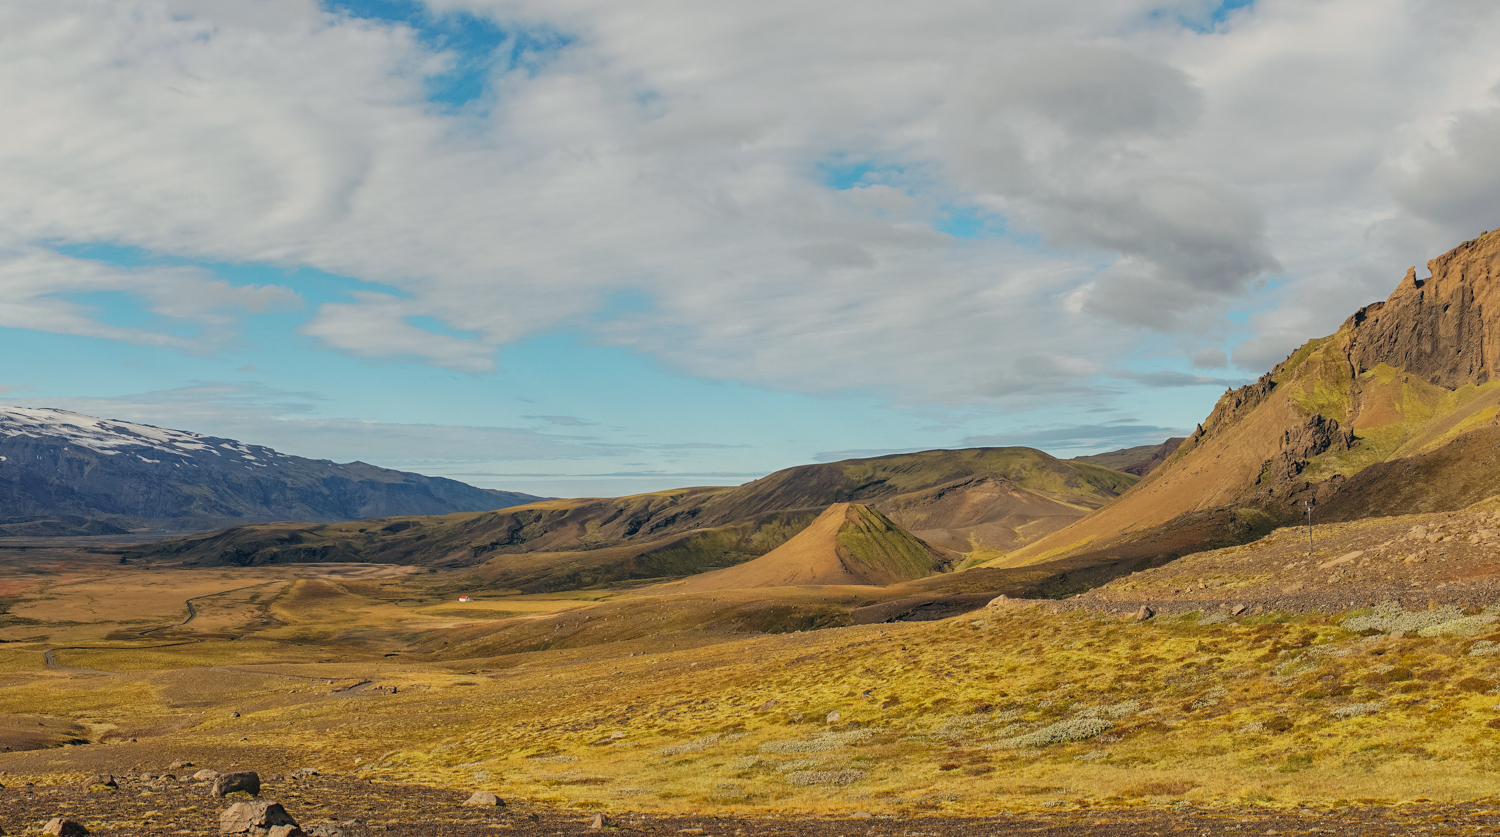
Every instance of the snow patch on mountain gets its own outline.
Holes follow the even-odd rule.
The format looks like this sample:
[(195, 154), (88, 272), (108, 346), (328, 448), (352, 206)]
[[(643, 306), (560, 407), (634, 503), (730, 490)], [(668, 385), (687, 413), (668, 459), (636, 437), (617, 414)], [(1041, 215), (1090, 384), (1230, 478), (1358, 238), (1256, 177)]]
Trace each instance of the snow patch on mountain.
[[(195, 433), (165, 429), (131, 422), (97, 418), (60, 409), (0, 406), (0, 437), (63, 438), (70, 444), (91, 449), (107, 455), (115, 455), (126, 449), (146, 448), (189, 458), (196, 452), (217, 452), (211, 443), (218, 440)], [(249, 459), (249, 450), (239, 446), (221, 445), (244, 455)]]

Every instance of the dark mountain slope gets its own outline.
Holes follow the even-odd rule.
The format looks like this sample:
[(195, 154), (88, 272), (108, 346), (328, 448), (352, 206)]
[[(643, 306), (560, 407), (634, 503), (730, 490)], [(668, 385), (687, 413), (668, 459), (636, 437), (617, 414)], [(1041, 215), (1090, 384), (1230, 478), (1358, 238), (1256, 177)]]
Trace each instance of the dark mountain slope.
[(1074, 457), (1073, 461), (1085, 462), (1143, 477), (1167, 460), (1186, 439), (1183, 437), (1173, 437), (1158, 445), (1145, 445), (1098, 454)]
[(84, 534), (118, 532), (133, 529), (201, 530), (250, 521), (293, 520), (324, 522), (403, 514), (430, 514), (497, 509), (537, 499), (529, 495), (487, 491), (460, 482), (380, 468), (360, 462), (341, 464), (286, 455), (262, 446), (126, 422), (99, 419), (59, 410), (0, 407), (0, 532), (7, 534)]

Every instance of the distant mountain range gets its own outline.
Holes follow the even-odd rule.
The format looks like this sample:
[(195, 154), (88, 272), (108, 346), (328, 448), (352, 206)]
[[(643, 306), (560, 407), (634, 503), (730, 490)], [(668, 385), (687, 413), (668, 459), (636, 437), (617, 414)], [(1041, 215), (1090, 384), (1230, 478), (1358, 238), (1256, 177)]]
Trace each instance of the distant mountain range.
[(201, 531), (252, 522), (287, 520), (326, 522), (398, 515), (431, 515), (500, 509), (543, 499), (528, 494), (481, 489), (461, 482), (381, 468), (361, 462), (342, 464), (287, 455), (263, 446), (129, 422), (101, 419), (59, 409), (0, 407), (0, 536), (120, 534), (135, 530)]

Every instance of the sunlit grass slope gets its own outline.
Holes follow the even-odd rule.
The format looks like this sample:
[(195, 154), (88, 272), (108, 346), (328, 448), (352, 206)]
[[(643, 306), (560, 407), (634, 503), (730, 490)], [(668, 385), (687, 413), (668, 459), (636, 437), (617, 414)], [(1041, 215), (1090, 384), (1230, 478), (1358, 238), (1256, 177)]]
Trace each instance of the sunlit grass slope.
[[(0, 695), (0, 712), (36, 712), (38, 707), (138, 741), (65, 751), (82, 769), (113, 758), (140, 763), (145, 735), (156, 760), (215, 751), (238, 763), (291, 767), (303, 762), (383, 778), (492, 789), (504, 795), (603, 809), (984, 812), (1000, 807), (1161, 802), (1293, 804), (1489, 797), (1500, 758), (1495, 738), (1497, 657), (1486, 653), (1499, 636), (1401, 636), (1347, 629), (1336, 618), (1268, 616), (1243, 624), (1200, 624), (1192, 618), (1146, 623), (1021, 608), (924, 625), (870, 626), (611, 655), (599, 647), (422, 665), (384, 662), (232, 667), (233, 688), (203, 689), (216, 678), (192, 670), (142, 672), (114, 678), (12, 677)], [(10, 773), (41, 776), (51, 753), (0, 756)]]
[[(306, 765), (591, 808), (816, 812), (986, 812), (997, 808), (1160, 803), (1301, 805), (1367, 800), (1470, 799), (1490, 796), (1500, 755), (1491, 724), (1500, 728), (1500, 636), (1489, 613), (1265, 614), (1233, 623), (1220, 613), (1137, 621), (1065, 610), (1067, 603), (1006, 602), (945, 622), (849, 625), (873, 588), (791, 589), (683, 596), (648, 588), (547, 596), (483, 596), (466, 620), (452, 617), (451, 573), (372, 578), (356, 567), (345, 576), (213, 570), (209, 580), (223, 591), (196, 600), (225, 602), (212, 624), (171, 626), (168, 603), (129, 590), (154, 590), (154, 571), (100, 564), (72, 569), (71, 584), (18, 593), (33, 613), (45, 614), (47, 592), (113, 584), (146, 614), (169, 619), (160, 631), (127, 633), (126, 612), (72, 620), (67, 647), (48, 640), (54, 626), (38, 621), (5, 625), (0, 650), (0, 719), (42, 717), (40, 747), (84, 738), (90, 745), (0, 754), (10, 781), (72, 782), (89, 773), (157, 770), (174, 759), (279, 772)], [(43, 665), (49, 647), (60, 665), (107, 674), (85, 675)], [(492, 620), (491, 611), (528, 614)]]

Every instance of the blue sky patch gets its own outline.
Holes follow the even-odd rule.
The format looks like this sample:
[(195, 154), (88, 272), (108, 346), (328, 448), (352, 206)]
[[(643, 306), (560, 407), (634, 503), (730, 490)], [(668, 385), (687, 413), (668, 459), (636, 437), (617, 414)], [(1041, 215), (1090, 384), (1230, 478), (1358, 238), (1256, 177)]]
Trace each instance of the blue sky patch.
[(478, 336), (477, 332), (461, 330), (453, 327), (434, 317), (424, 315), (406, 316), (406, 322), (416, 328), (432, 333), (464, 340), (475, 340)]
[(817, 164), (816, 168), (820, 182), (830, 188), (841, 191), (876, 183), (889, 184), (906, 173), (906, 169), (900, 166), (883, 164), (870, 160), (853, 160), (843, 157), (836, 157)]
[(973, 207), (946, 207), (934, 224), (934, 229), (957, 238), (973, 239), (994, 237), (1002, 235), (1008, 230), (1004, 217)]
[(1249, 7), (1254, 4), (1255, 0), (1222, 0), (1210, 15), (1210, 19), (1215, 23), (1220, 23), (1227, 19), (1231, 13), (1239, 9)]
[(866, 161), (848, 163), (825, 163), (818, 166), (824, 184), (836, 190), (845, 190), (853, 188), (863, 183), (866, 177), (877, 169), (873, 163)]
[(495, 72), (521, 71), (534, 75), (573, 40), (559, 31), (536, 27), (505, 29), (491, 19), (461, 11), (435, 13), (424, 4), (415, 0), (325, 0), (324, 7), (328, 11), (368, 20), (377, 20), (410, 27), (427, 49), (452, 55), (455, 60), (449, 71), (427, 78), (428, 101), (450, 108), (457, 108), (484, 97)]
[(1214, 31), (1240, 9), (1253, 7), (1255, 0), (1220, 0), (1200, 14), (1185, 15), (1178, 11), (1158, 10), (1151, 13), (1150, 18), (1157, 20), (1174, 20), (1184, 27), (1199, 32), (1205, 33)]

